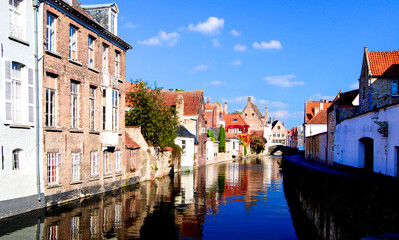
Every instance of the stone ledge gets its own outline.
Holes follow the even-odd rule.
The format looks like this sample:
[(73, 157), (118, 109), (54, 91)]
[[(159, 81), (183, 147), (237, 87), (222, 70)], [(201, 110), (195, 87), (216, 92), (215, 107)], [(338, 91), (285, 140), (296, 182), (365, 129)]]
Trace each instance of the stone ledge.
[(96, 73), (99, 73), (99, 70), (96, 69), (91, 67), (88, 67), (88, 69)]
[(8, 39), (9, 37), (9, 39), (25, 45), (28, 46), (30, 46), (30, 43), (29, 42), (22, 39), (18, 38), (14, 36), (9, 35)]
[(49, 50), (45, 50), (45, 53), (49, 55), (53, 56), (57, 58), (62, 59), (62, 56), (59, 54), (55, 52)]
[(83, 66), (81, 62), (77, 61), (78, 60), (69, 59), (69, 62), (79, 66)]

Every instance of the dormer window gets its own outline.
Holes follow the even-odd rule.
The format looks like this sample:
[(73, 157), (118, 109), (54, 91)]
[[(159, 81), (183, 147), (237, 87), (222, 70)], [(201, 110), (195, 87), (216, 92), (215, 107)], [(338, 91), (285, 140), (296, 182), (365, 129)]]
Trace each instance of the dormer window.
[(117, 35), (117, 16), (119, 12), (119, 10), (115, 2), (110, 4), (106, 4), (86, 5), (82, 5), (82, 8), (107, 30), (115, 35)]
[(232, 123), (233, 122), (237, 122), (239, 120), (237, 119), (233, 119)]

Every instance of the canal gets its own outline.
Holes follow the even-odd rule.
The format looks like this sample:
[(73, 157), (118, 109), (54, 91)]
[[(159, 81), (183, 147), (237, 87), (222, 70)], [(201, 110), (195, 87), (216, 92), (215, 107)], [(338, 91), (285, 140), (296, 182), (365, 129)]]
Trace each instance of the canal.
[[(200, 167), (194, 171), (177, 174), (150, 182), (145, 182), (109, 193), (82, 200), (60, 207), (37, 211), (0, 221), (0, 240), (7, 239), (353, 239), (398, 231), (398, 208), (393, 204), (386, 204), (382, 201), (399, 200), (387, 195), (390, 200), (378, 198), (373, 191), (355, 186), (357, 190), (352, 197), (353, 189), (344, 183), (344, 187), (330, 186), (331, 179), (292, 169), (282, 171), (280, 167), (281, 158), (264, 156), (243, 161), (228, 162)], [(373, 209), (378, 205), (380, 210)]]

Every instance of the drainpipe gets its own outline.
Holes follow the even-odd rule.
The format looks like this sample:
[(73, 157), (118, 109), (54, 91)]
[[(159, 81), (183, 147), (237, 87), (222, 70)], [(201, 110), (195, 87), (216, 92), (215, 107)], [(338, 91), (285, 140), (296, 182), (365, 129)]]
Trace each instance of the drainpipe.
[(373, 91), (372, 84), (372, 76), (371, 74), (369, 79), (370, 83), (370, 87), (369, 102), (369, 110), (372, 110), (373, 109), (372, 102), (372, 95)]
[(37, 179), (37, 188), (38, 200), (40, 203), (41, 199), (41, 189), (40, 184), (41, 186), (40, 178), (41, 174), (40, 173), (40, 109), (39, 105), (41, 104), (39, 100), (41, 98), (39, 97), (40, 91), (38, 65), (38, 19), (38, 15), (37, 13), (39, 9), (40, 5), (40, 3), (44, 1), (45, 0), (32, 0), (32, 5), (34, 9), (34, 31), (35, 51), (34, 55), (35, 61), (35, 69), (36, 91), (36, 161), (37, 167), (36, 165)]

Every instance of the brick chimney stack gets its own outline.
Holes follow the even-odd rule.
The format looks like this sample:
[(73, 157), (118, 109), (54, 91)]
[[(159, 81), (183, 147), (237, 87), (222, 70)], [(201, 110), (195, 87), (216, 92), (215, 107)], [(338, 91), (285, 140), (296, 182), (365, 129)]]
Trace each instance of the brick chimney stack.
[(227, 113), (227, 102), (225, 102), (224, 105), (224, 111), (226, 115)]
[(184, 99), (182, 95), (178, 95), (176, 101), (176, 111), (179, 122), (179, 124), (182, 124), (183, 122), (184, 106)]

